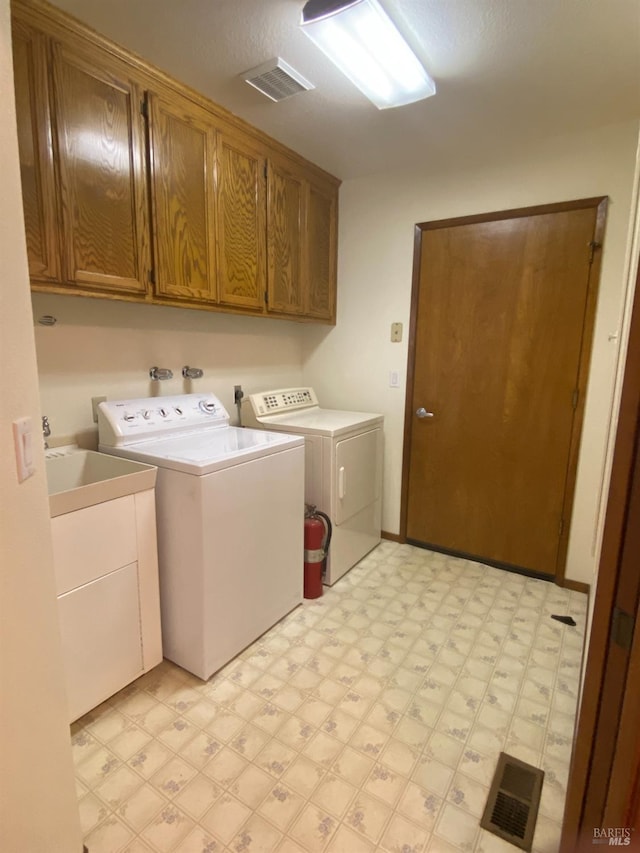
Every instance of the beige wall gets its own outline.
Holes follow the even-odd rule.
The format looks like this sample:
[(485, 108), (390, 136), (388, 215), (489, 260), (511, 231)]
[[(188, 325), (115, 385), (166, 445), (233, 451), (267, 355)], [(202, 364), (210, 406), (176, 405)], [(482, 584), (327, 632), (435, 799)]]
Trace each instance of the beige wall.
[[(219, 396), (235, 423), (236, 411), (233, 400), (234, 385), (241, 384), (245, 393), (300, 384), (302, 376), (302, 336), (305, 326), (291, 322), (266, 318), (251, 318), (159, 306), (139, 305), (74, 297), (33, 294), (33, 304), (42, 411), (50, 417), (53, 441), (79, 434), (81, 442), (91, 446), (96, 434), (92, 418), (91, 397), (104, 396), (115, 399), (209, 391)], [(168, 367), (175, 373), (172, 380), (151, 383), (148, 369), (153, 366)], [(181, 369), (185, 365), (202, 368), (205, 375), (189, 383), (182, 378)], [(46, 314), (56, 316), (58, 323), (52, 327), (39, 325), (36, 320)]]
[[(591, 583), (595, 567), (595, 538), (619, 341), (609, 339), (619, 331), (626, 284), (624, 272), (638, 126), (637, 122), (603, 128), (575, 137), (560, 137), (529, 151), (514, 151), (512, 158), (465, 170), (465, 163), (455, 163), (450, 170), (430, 175), (428, 162), (422, 175), (399, 172), (345, 182), (341, 188), (338, 322), (335, 330), (312, 329), (305, 339), (304, 376), (328, 405), (383, 412), (386, 418), (383, 529), (395, 534), (399, 529), (402, 450), (414, 226), (418, 222), (601, 195), (610, 197), (592, 360), (567, 567), (568, 578)], [(399, 345), (389, 342), (390, 324), (395, 321), (404, 322), (405, 338)], [(389, 371), (400, 370), (401, 388), (389, 388)]]
[[(18, 853), (80, 853), (82, 846), (73, 775), (62, 670), (43, 453), (38, 437), (40, 411), (21, 208), (14, 109), (8, 0), (0, 0), (0, 180), (0, 256), (2, 260), (0, 290), (0, 447), (0, 479), (2, 498), (0, 517), (0, 833), (0, 850)], [(12, 434), (12, 420), (30, 415), (36, 431), (35, 458), (37, 473), (22, 484), (17, 483)]]

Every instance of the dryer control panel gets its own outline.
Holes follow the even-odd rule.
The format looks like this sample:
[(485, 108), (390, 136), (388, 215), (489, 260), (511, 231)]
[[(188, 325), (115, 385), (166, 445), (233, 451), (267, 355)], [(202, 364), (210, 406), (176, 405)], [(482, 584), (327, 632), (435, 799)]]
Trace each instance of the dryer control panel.
[(144, 440), (161, 438), (211, 428), (227, 427), (229, 423), (229, 414), (216, 396), (212, 394), (189, 394), (160, 397), (101, 402), (98, 407), (98, 420), (99, 444), (112, 447), (134, 444)]
[(309, 387), (295, 388), (281, 389), (248, 395), (256, 417), (280, 414), (285, 412), (313, 407), (318, 407), (319, 403), (313, 388)]

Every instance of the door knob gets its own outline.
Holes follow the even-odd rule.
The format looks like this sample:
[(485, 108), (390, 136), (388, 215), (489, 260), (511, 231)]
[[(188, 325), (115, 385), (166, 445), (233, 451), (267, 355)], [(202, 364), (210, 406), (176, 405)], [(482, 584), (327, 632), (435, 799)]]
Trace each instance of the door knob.
[(416, 415), (417, 417), (422, 419), (425, 418), (433, 418), (435, 413), (427, 411), (424, 407), (417, 408)]

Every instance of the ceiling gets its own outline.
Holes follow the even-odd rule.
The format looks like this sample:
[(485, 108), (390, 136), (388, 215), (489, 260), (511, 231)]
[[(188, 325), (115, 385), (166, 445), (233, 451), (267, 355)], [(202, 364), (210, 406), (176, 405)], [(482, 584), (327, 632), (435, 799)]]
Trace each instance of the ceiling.
[[(439, 169), (454, 163), (465, 163), (529, 145), (551, 135), (578, 132), (640, 116), (640, 3), (636, 0), (380, 0), (436, 82), (437, 96), (411, 105), (380, 112), (331, 64), (297, 27), (304, 0), (57, 0), (55, 4), (343, 179), (396, 169), (416, 168)], [(275, 104), (243, 82), (239, 74), (279, 55), (317, 87)]]

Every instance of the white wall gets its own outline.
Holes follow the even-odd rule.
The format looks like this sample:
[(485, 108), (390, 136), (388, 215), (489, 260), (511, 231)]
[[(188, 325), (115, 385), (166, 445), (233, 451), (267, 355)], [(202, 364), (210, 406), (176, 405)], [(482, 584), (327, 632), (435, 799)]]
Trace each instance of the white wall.
[[(304, 328), (301, 324), (268, 318), (252, 318), (201, 311), (64, 296), (32, 294), (42, 410), (50, 419), (53, 442), (76, 436), (84, 446), (93, 446), (97, 437), (92, 419), (91, 397), (104, 396), (115, 399), (209, 391), (219, 396), (235, 423), (237, 418), (233, 398), (234, 384), (242, 385), (245, 395), (262, 390), (299, 384), (302, 376), (302, 336)], [(153, 366), (168, 367), (175, 373), (172, 380), (151, 383), (148, 369)], [(202, 368), (205, 375), (200, 379), (189, 382), (182, 379), (181, 370), (184, 365)], [(56, 316), (58, 323), (51, 327), (39, 325), (36, 320), (46, 314)]]
[[(2, 494), (0, 521), (0, 850), (28, 853), (80, 853), (82, 845), (72, 766), (55, 592), (52, 551), (42, 445), (38, 439), (39, 403), (20, 192), (11, 59), (9, 0), (0, 0), (0, 209), (0, 401), (0, 482)], [(36, 429), (35, 459), (37, 474), (20, 485), (17, 480), (12, 435), (12, 420), (29, 415)]]
[[(422, 175), (400, 171), (346, 182), (341, 187), (340, 217), (338, 323), (332, 331), (313, 327), (304, 338), (304, 378), (328, 405), (381, 412), (385, 414), (385, 460), (382, 527), (393, 534), (399, 531), (408, 324), (410, 315), (414, 225), (419, 222), (602, 195), (610, 197), (595, 332), (566, 574), (571, 579), (591, 583), (595, 567), (595, 535), (619, 340), (608, 339), (619, 330), (626, 283), (624, 269), (638, 123), (632, 122), (570, 137), (550, 139), (546, 144), (527, 151), (514, 151), (512, 158), (472, 168), (455, 162), (449, 170), (430, 175), (428, 162)], [(389, 343), (390, 323), (403, 321), (405, 332), (402, 344)], [(389, 388), (389, 371), (398, 369), (401, 374), (401, 389)]]

